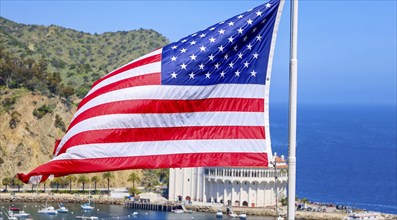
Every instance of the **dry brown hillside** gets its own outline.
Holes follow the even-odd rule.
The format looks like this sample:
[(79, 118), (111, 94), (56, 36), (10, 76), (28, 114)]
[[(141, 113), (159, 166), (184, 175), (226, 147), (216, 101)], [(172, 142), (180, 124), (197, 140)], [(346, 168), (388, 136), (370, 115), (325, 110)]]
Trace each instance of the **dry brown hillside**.
[[(67, 102), (57, 97), (48, 97), (23, 89), (14, 89), (12, 90), (1, 87), (0, 92), (0, 180), (4, 177), (12, 177), (18, 172), (26, 173), (39, 165), (49, 161), (52, 157), (53, 147), (56, 139), (60, 139), (64, 134), (64, 130), (68, 125), (76, 109), (74, 104), (67, 104)], [(111, 182), (111, 187), (131, 186), (133, 183), (127, 183), (128, 174), (132, 171), (118, 171), (113, 173), (115, 177)], [(97, 184), (100, 188), (107, 186), (107, 182), (102, 177), (102, 173), (96, 173), (89, 176), (98, 175), (101, 181)], [(36, 116), (32, 113), (36, 110)]]

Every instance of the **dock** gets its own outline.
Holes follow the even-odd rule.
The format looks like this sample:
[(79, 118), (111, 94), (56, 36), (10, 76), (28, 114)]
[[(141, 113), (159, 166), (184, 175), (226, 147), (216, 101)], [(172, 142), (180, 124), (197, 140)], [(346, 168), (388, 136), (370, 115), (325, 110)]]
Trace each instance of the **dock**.
[(171, 211), (175, 209), (181, 209), (183, 208), (181, 204), (169, 203), (147, 203), (131, 201), (130, 202), (126, 202), (124, 206), (128, 208), (137, 209), (149, 210), (166, 211)]

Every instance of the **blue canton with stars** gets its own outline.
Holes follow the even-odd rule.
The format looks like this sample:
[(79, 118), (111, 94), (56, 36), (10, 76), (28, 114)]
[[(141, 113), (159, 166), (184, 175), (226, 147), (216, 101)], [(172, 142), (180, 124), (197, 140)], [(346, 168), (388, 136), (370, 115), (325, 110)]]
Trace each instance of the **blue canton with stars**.
[(268, 63), (271, 41), (279, 3), (278, 1), (271, 1), (267, 3), (246, 12), (212, 26), (164, 47), (162, 54), (162, 66), (161, 81), (163, 85), (209, 85), (229, 83), (232, 84), (265, 84), (268, 80), (266, 71)]

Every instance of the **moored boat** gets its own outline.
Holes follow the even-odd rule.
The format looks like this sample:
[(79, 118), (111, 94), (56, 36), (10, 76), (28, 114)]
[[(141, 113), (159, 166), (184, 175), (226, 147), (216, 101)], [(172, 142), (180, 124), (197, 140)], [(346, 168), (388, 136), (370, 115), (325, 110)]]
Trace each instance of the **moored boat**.
[(55, 209), (53, 206), (47, 206), (37, 212), (40, 214), (45, 214), (54, 215), (58, 214), (58, 211), (56, 210)]
[(218, 209), (217, 213), (216, 214), (217, 219), (218, 218), (222, 218), (223, 217), (223, 213), (221, 209)]

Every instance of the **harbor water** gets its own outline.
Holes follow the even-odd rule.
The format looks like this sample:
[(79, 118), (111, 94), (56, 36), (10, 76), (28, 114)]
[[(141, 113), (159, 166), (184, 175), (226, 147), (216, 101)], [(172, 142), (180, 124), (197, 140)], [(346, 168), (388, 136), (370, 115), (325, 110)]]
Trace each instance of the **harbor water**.
[[(45, 204), (33, 203), (0, 203), (1, 212), (3, 213), (0, 217), (7, 219), (4, 212), (8, 210), (13, 205), (30, 214), (30, 219), (39, 220), (69, 220), (76, 219), (76, 217), (81, 216), (87, 217), (94, 216), (101, 220), (107, 220), (116, 219), (120, 220), (137, 219), (169, 220), (213, 220), (217, 219), (214, 213), (195, 212), (191, 213), (173, 214), (175, 213), (164, 211), (159, 211), (127, 208), (122, 205), (112, 205), (96, 204), (94, 210), (88, 211), (83, 211), (80, 206), (82, 204), (70, 203), (64, 203), (65, 207), (70, 211), (67, 213), (58, 213), (57, 215), (39, 214), (38, 210), (44, 207)], [(248, 219), (257, 220), (274, 220), (275, 218), (271, 217), (257, 216), (249, 216)], [(57, 209), (59, 204), (48, 204)], [(137, 215), (133, 215), (134, 211), (138, 213)], [(228, 219), (225, 214), (224, 218)]]

